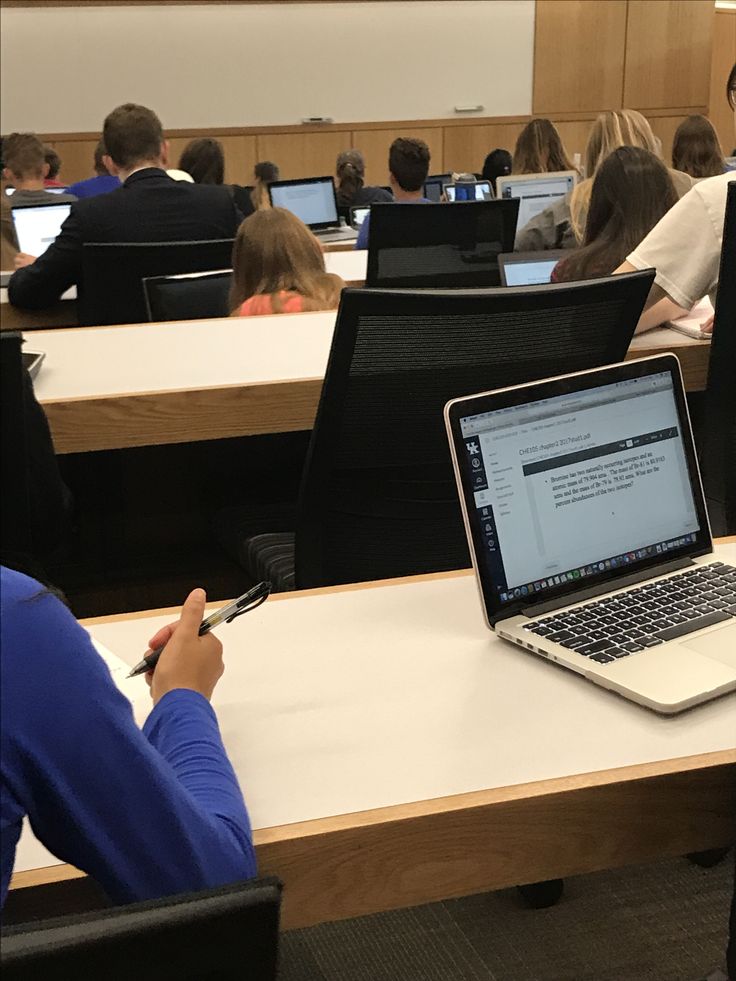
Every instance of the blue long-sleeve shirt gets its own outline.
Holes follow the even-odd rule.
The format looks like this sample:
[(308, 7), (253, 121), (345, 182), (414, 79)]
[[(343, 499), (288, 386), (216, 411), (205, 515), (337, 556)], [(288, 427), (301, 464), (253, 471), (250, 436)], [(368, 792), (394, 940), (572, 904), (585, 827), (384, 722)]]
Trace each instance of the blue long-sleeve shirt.
[(92, 875), (115, 902), (126, 902), (217, 886), (251, 877), (257, 872), (249, 820), (239, 785), (223, 747), (214, 711), (203, 695), (182, 688), (165, 694), (153, 709), (142, 731), (135, 724), (131, 705), (118, 689), (86, 633), (63, 604), (33, 580), (3, 567), (0, 580), (1, 634), (0, 659), (0, 812), (1, 862), (0, 905), (5, 901), (23, 817), (28, 814), (34, 834), (53, 854)]

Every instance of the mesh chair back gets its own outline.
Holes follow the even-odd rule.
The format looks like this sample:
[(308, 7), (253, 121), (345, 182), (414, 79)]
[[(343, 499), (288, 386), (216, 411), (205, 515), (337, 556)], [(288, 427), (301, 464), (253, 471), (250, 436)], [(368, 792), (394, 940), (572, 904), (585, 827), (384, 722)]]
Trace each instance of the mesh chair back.
[(710, 509), (715, 509), (719, 533), (736, 534), (736, 181), (731, 181), (728, 187), (717, 298), (709, 364), (706, 401), (707, 407), (701, 467), (707, 501)]
[(3, 981), (27, 981), (32, 978), (47, 981), (67, 981), (72, 978), (103, 979), (107, 981), (202, 981), (244, 981), (276, 981), (281, 884), (275, 879), (261, 879), (206, 892), (141, 903), (80, 916), (57, 918), (3, 929), (1, 960)]
[(444, 427), (443, 407), (451, 398), (623, 360), (655, 273), (649, 271), (582, 283), (484, 291), (400, 292), (344, 289), (302, 485), (296, 534), (296, 589), (467, 567), (470, 563)]
[(148, 320), (154, 322), (205, 319), (229, 316), (228, 298), (232, 276), (232, 270), (228, 269), (223, 271), (145, 278), (143, 282)]
[(226, 269), (231, 266), (233, 239), (186, 242), (134, 243), (84, 243), (82, 257), (82, 277), (78, 300), (78, 315), (80, 324), (91, 325), (146, 322), (148, 318), (142, 279), (158, 276)]
[(519, 203), (517, 198), (484, 202), (464, 202), (462, 209), (441, 204), (376, 204), (371, 209), (366, 285), (371, 287), (402, 288), (463, 288), (494, 287), (500, 285), (498, 254), (513, 251)]
[(4, 564), (15, 565), (17, 559), (31, 555), (33, 548), (32, 543), (29, 466), (25, 428), (21, 335), (17, 333), (1, 333), (0, 338), (0, 449), (2, 494), (0, 539)]

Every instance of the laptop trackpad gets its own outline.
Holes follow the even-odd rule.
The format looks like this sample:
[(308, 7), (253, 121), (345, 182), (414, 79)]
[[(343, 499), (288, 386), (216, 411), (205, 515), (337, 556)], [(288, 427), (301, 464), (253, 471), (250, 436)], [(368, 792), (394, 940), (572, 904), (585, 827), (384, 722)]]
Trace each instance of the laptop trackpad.
[(691, 640), (681, 642), (681, 645), (732, 667), (736, 667), (736, 622), (732, 622), (723, 627)]

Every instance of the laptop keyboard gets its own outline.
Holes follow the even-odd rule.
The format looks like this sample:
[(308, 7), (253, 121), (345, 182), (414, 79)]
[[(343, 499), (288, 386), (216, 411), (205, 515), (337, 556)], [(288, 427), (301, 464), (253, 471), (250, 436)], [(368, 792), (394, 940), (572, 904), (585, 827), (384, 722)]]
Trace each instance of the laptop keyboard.
[(591, 602), (562, 613), (524, 624), (525, 630), (577, 652), (599, 663), (606, 664), (708, 626), (736, 617), (736, 568), (719, 561), (688, 570), (665, 579), (639, 586), (599, 601)]

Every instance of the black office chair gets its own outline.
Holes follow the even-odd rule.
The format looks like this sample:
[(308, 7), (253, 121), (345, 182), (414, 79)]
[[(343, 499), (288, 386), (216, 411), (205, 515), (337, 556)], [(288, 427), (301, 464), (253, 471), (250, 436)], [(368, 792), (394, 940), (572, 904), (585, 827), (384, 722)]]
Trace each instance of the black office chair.
[(256, 580), (270, 579), (279, 590), (372, 580), (467, 567), (470, 563), (443, 419), (443, 406), (452, 398), (623, 360), (655, 274), (649, 271), (582, 283), (484, 291), (389, 291), (343, 290), (328, 366), (303, 476), (295, 533), (263, 534), (241, 540), (238, 558)]
[(222, 271), (171, 276), (149, 277), (144, 279), (143, 283), (148, 320), (154, 322), (205, 319), (229, 316), (228, 298), (232, 277), (232, 271), (227, 269)]
[(90, 981), (190, 981), (275, 981), (277, 973), (278, 939), (281, 885), (276, 878), (264, 878), (213, 890), (124, 906), (78, 916), (61, 917), (3, 928), (0, 961), (3, 981), (68, 981), (72, 978), (84, 978)]
[(30, 483), (25, 427), (23, 367), (21, 349), (22, 341), (21, 334), (14, 333), (0, 333), (0, 463), (2, 494), (0, 509), (0, 540), (3, 564), (13, 567), (26, 567), (33, 550), (31, 523)]
[(728, 188), (717, 297), (706, 393), (706, 412), (702, 439), (701, 466), (707, 502), (714, 533), (724, 535), (736, 533), (736, 266), (736, 182), (731, 182)]
[(449, 207), (443, 204), (403, 205), (376, 204), (372, 207), (368, 252), (366, 285), (370, 287), (401, 288), (461, 288), (494, 287), (500, 285), (498, 255), (513, 250), (519, 204), (518, 199), (500, 199), (486, 202), (464, 202), (462, 208)]
[(85, 243), (82, 254), (82, 274), (77, 305), (79, 324), (92, 325), (147, 322), (148, 317), (142, 279), (159, 276), (227, 269), (231, 267), (233, 239), (220, 239), (188, 242), (132, 243)]

